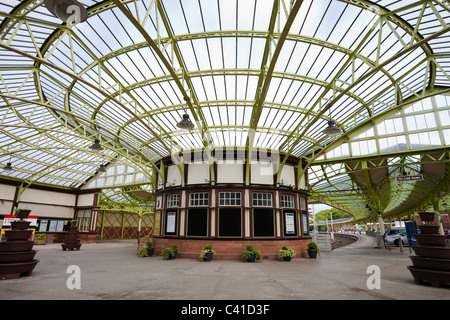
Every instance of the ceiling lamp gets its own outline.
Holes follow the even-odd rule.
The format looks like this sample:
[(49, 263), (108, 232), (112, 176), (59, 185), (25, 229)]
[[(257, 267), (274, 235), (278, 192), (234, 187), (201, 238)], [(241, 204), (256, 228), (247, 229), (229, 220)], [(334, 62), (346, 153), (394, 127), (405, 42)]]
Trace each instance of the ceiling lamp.
[(11, 163), (12, 162), (8, 162), (6, 166), (3, 167), (3, 171), (4, 170), (9, 172), (14, 170), (13, 169)]
[(332, 136), (334, 136), (340, 133), (340, 130), (336, 125), (334, 121), (330, 120), (329, 122), (328, 120), (328, 127), (323, 130), (322, 132), (327, 135)]
[(10, 158), (8, 163), (7, 161), (7, 165), (3, 167), (3, 170), (9, 172), (13, 171), (12, 162), (11, 164), (12, 155), (10, 155)]
[(335, 123), (332, 119), (331, 113), (331, 109), (330, 107), (329, 115), (329, 119), (327, 129), (326, 127), (323, 131), (322, 130), (323, 134), (330, 136), (334, 136), (340, 133), (340, 129), (337, 127)]
[(53, 15), (57, 17), (64, 22), (71, 24), (76, 24), (81, 23), (87, 20), (88, 14), (86, 8), (80, 3), (76, 0), (44, 0), (45, 6)]
[(98, 172), (102, 173), (107, 171), (106, 170), (106, 169), (104, 164), (100, 164), (99, 169), (98, 167)]
[[(177, 127), (181, 129), (188, 130), (189, 130), (193, 129), (195, 125), (194, 124), (190, 119), (189, 115), (187, 113), (185, 108), (185, 113), (183, 114), (183, 118), (181, 121), (177, 123)], [(186, 103), (188, 99), (186, 97), (185, 99)]]
[(179, 122), (177, 123), (177, 127), (186, 130), (190, 130), (195, 127), (194, 126), (194, 125), (190, 119), (189, 115), (185, 113), (184, 115), (183, 113), (183, 119)]
[(89, 148), (91, 151), (98, 152), (104, 150), (104, 148), (100, 145), (100, 141), (99, 139), (95, 139), (94, 145), (93, 143)]

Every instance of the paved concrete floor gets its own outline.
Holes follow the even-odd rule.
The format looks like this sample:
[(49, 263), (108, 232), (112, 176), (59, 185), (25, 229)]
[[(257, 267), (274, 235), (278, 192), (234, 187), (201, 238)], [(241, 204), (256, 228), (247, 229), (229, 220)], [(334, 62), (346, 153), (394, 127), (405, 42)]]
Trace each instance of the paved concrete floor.
[[(409, 257), (409, 248), (405, 247), (403, 253), (396, 247), (390, 251), (374, 248), (375, 244), (374, 238), (363, 235), (356, 243), (327, 252), (322, 252), (317, 260), (301, 258), (288, 262), (263, 260), (255, 263), (236, 261), (219, 261), (203, 262), (188, 259), (164, 260), (159, 256), (140, 258), (136, 255), (137, 240), (111, 241), (83, 245), (80, 251), (62, 251), (60, 244), (50, 244), (43, 246), (34, 246), (38, 251), (36, 258), (40, 260), (31, 276), (16, 279), (0, 281), (0, 300), (59, 300), (63, 299), (78, 300), (126, 300), (130, 299), (161, 300), (307, 300), (311, 299), (356, 300), (389, 300), (393, 299), (412, 300), (450, 300), (450, 289), (415, 284), (411, 275), (406, 267), (411, 264)], [(371, 264), (380, 267), (380, 289), (368, 289), (367, 280), (373, 274), (366, 271)], [(67, 282), (73, 274), (67, 272), (70, 265), (78, 266), (81, 274), (80, 289), (68, 289)], [(77, 282), (69, 281), (71, 285)]]

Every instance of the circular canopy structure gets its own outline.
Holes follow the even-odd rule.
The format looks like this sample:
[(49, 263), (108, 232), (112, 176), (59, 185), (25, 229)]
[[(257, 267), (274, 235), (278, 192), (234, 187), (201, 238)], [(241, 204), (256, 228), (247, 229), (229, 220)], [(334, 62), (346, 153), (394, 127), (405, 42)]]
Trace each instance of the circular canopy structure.
[[(243, 149), (250, 155), (252, 150), (263, 149), (283, 155), (277, 164), (281, 168), (290, 155), (303, 160), (302, 170), (309, 173), (308, 186), (312, 199), (338, 207), (361, 219), (372, 216), (370, 211), (393, 217), (431, 204), (437, 209), (449, 191), (450, 100), (450, 5), (445, 1), (390, 1), (192, 0), (79, 1), (89, 13), (85, 22), (64, 23), (46, 8), (43, 0), (0, 0), (0, 151), (2, 167), (10, 162), (15, 171), (1, 172), (3, 178), (21, 181), (28, 185), (43, 184), (72, 189), (155, 183), (156, 161), (183, 150)], [(186, 115), (195, 127), (186, 130), (177, 125)], [(338, 128), (338, 135), (324, 134), (330, 121)], [(99, 166), (106, 166), (109, 176), (99, 182)], [(101, 153), (89, 148), (96, 139), (104, 149)], [(419, 181), (401, 180), (398, 176), (421, 176)]]

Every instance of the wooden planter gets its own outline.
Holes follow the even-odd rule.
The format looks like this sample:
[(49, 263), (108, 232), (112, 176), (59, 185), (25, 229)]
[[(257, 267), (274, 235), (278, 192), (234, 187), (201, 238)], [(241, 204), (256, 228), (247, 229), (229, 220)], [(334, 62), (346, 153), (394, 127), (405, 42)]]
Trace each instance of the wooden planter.
[(8, 252), (15, 251), (28, 251), (32, 249), (33, 245), (33, 241), (15, 241), (13, 242), (0, 242), (0, 252), (4, 252), (4, 251)]
[(15, 213), (16, 217), (22, 220), (25, 219), (27, 219), (31, 211), (32, 210), (20, 210), (20, 211)]
[(416, 255), (424, 257), (432, 258), (449, 259), (450, 259), (450, 248), (446, 247), (441, 247), (421, 246), (412, 246), (413, 249)]
[(415, 234), (415, 236), (417, 240), (421, 246), (434, 246), (445, 247), (446, 245), (446, 237), (445, 235), (431, 234)]
[(412, 261), (415, 268), (437, 270), (450, 272), (450, 260), (446, 259), (439, 259), (429, 258), (418, 256), (410, 256), (411, 261)]
[(39, 260), (31, 260), (33, 261), (26, 262), (14, 263), (0, 264), (0, 279), (13, 279), (18, 278), (21, 276), (29, 276), (33, 273), (32, 272)]
[(32, 221), (26, 221), (18, 220), (20, 221), (15, 221), (11, 222), (11, 228), (14, 230), (27, 230), (31, 222)]
[(27, 240), (29, 239), (32, 234), (33, 231), (31, 230), (6, 230), (5, 233), (7, 240), (8, 241)]
[(439, 226), (429, 225), (419, 225), (418, 227), (420, 231), (421, 234), (438, 234), (439, 230)]
[(423, 284), (424, 282), (425, 281), (430, 282), (433, 287), (440, 287), (441, 284), (450, 283), (450, 272), (431, 270), (415, 268), (411, 266), (407, 267), (410, 271), (415, 281), (415, 283), (419, 284)]
[(14, 263), (33, 260), (35, 255), (36, 255), (37, 251), (32, 250), (30, 251), (18, 252), (14, 251), (8, 252), (0, 252), (0, 263)]
[(82, 245), (80, 241), (80, 236), (75, 223), (73, 224), (72, 224), (69, 230), (65, 236), (64, 243), (61, 244), (62, 248), (63, 251), (68, 250), (72, 251), (73, 250), (80, 250), (81, 245)]
[(435, 213), (433, 212), (419, 212), (419, 216), (422, 221), (427, 222), (432, 222), (434, 219)]

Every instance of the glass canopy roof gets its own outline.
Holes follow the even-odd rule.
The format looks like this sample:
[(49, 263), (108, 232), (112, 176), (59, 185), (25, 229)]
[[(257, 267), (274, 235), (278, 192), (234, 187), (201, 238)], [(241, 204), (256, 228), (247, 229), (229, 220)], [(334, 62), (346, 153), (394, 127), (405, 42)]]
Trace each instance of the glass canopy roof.
[[(156, 161), (180, 150), (237, 146), (249, 151), (256, 148), (268, 149), (303, 158), (310, 176), (309, 187), (312, 198), (344, 209), (359, 219), (369, 217), (366, 206), (389, 217), (441, 199), (449, 192), (450, 95), (450, 5), (447, 1), (227, 0), (146, 0), (80, 1), (88, 11), (88, 21), (68, 26), (48, 11), (43, 0), (1, 0), (0, 5), (0, 160), (3, 166), (10, 161), (15, 170), (11, 172), (0, 172), (3, 178), (23, 181), (27, 184), (45, 184), (65, 188), (77, 188), (111, 186), (96, 180), (99, 165), (123, 166), (141, 178), (129, 180), (122, 178), (122, 183), (151, 183)], [(425, 172), (425, 182), (417, 186), (395, 183), (395, 174), (404, 170), (411, 174)], [(186, 111), (195, 124), (195, 128), (187, 132), (175, 126)], [(331, 118), (340, 130), (339, 136), (327, 136), (322, 132)], [(88, 149), (95, 139), (99, 139), (105, 150), (99, 154)], [(421, 187), (425, 191), (419, 194), (415, 190)]]

